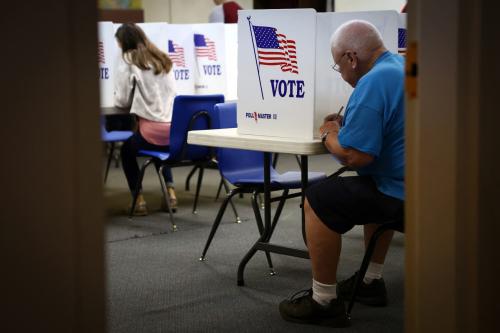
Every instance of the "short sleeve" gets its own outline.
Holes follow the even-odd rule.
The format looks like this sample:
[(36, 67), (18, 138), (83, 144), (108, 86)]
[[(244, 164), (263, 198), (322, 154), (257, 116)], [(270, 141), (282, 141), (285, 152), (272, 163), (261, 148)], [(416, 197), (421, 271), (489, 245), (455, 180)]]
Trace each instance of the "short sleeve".
[(339, 132), (338, 138), (340, 145), (344, 148), (353, 148), (362, 152), (378, 157), (380, 153), (382, 146), (383, 118), (381, 111), (362, 105), (353, 105), (348, 107), (342, 128)]

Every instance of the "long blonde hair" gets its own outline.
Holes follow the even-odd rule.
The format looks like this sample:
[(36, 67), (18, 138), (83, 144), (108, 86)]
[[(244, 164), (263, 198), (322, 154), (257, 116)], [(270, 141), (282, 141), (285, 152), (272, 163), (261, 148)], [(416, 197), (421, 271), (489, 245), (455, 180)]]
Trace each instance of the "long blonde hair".
[(142, 29), (138, 26), (132, 23), (121, 24), (115, 35), (122, 49), (122, 55), (125, 61), (134, 65), (143, 70), (148, 70), (153, 69), (155, 76), (163, 72), (169, 73), (172, 67), (172, 62), (168, 55), (160, 50), (151, 42), (149, 40)]

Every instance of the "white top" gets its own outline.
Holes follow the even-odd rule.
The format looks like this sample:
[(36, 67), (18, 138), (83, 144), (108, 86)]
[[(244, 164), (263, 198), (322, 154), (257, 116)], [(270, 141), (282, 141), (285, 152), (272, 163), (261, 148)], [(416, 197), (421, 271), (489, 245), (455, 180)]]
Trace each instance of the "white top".
[(328, 153), (321, 140), (315, 139), (310, 141), (299, 139), (293, 139), (289, 138), (255, 135), (239, 134), (236, 128), (228, 128), (224, 129), (204, 130), (188, 131), (188, 143), (215, 147), (234, 148), (267, 152), (286, 153), (300, 155), (315, 155)]
[(224, 23), (224, 16), (223, 5), (221, 4), (222, 5), (218, 5), (213, 8), (209, 16), (209, 23)]
[[(115, 81), (114, 103), (116, 107), (125, 108), (130, 107), (130, 112), (148, 120), (160, 122), (171, 122), (173, 102), (175, 97), (175, 81), (172, 69), (168, 74), (162, 73), (155, 75), (153, 70), (142, 70), (136, 66), (128, 63), (120, 56), (117, 63)], [(133, 96), (131, 96), (134, 86), (135, 81), (135, 91)]]

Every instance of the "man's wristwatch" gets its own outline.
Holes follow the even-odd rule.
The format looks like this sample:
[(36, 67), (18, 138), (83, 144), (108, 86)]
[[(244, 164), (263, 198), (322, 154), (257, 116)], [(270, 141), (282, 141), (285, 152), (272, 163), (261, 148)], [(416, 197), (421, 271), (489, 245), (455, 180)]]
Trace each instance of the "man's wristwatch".
[(326, 131), (322, 133), (320, 137), (323, 144), (324, 142), (325, 144), (325, 142), (327, 138), (328, 133), (329, 135), (329, 131)]

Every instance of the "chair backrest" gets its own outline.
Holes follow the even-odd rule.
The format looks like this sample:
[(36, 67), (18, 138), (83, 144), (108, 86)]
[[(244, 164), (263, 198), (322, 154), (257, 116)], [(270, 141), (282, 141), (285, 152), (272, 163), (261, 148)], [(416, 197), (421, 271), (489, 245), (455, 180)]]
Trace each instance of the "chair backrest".
[(190, 130), (201, 130), (211, 128), (211, 123), (210, 116), (215, 104), (224, 102), (224, 96), (220, 94), (214, 95), (180, 95), (176, 96), (174, 101), (170, 135), (170, 149), (171, 159), (176, 160), (198, 160), (208, 158), (211, 151), (209, 147), (187, 144), (187, 132)]
[[(235, 175), (247, 171), (258, 171), (260, 174), (264, 164), (264, 153), (256, 151), (227, 148), (217, 148), (217, 158), (219, 165), (219, 169), (224, 177), (234, 185)], [(236, 103), (224, 103), (215, 105), (212, 118), (213, 122), (213, 128), (233, 128), (237, 127)]]

